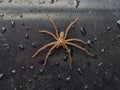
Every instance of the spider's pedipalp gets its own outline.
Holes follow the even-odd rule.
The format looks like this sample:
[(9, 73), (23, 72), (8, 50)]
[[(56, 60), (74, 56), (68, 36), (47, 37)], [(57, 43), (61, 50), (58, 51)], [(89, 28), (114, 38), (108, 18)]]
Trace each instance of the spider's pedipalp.
[(44, 67), (47, 63), (47, 60), (53, 49), (54, 50), (56, 48), (57, 44), (56, 44), (53, 46), (52, 47), (47, 54), (45, 58), (45, 60), (43, 65)]
[(56, 42), (52, 42), (48, 44), (37, 50), (37, 52), (32, 56), (33, 58), (37, 56), (39, 52), (40, 52), (48, 47), (53, 45), (57, 43)]
[(50, 35), (53, 36), (57, 41), (57, 37), (52, 33), (46, 30), (39, 30), (39, 32), (45, 33)]
[(78, 18), (77, 18), (72, 22), (70, 23), (65, 32), (65, 36), (64, 39), (66, 39), (68, 32), (73, 25), (74, 24), (78, 21)]
[(82, 44), (87, 45), (87, 43), (82, 40), (75, 38), (71, 38), (73, 39), (69, 39), (65, 40), (68, 42), (71, 41), (76, 41), (82, 43)]
[(67, 46), (68, 45), (64, 45), (68, 53), (70, 61), (70, 69), (72, 69), (72, 59), (71, 54)]
[(87, 55), (92, 56), (94, 56), (92, 54), (85, 49), (76, 44), (70, 42), (66, 42), (66, 44), (73, 46), (81, 50), (87, 54)]
[(56, 33), (57, 39), (59, 37), (57, 28), (54, 22), (50, 16), (48, 17), (54, 28)]

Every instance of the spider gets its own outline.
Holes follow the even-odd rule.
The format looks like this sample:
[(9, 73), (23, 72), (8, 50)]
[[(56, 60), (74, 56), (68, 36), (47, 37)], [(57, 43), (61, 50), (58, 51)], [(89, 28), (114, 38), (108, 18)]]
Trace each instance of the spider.
[(73, 25), (74, 24), (78, 21), (78, 18), (76, 18), (73, 22), (72, 21), (66, 29), (64, 33), (64, 31), (61, 31), (59, 35), (58, 30), (54, 22), (51, 17), (48, 17), (50, 21), (51, 22), (54, 29), (55, 29), (55, 33), (57, 34), (54, 34), (46, 30), (39, 30), (39, 32), (44, 33), (45, 33), (52, 36), (56, 41), (52, 42), (48, 44), (47, 44), (41, 48), (37, 50), (37, 52), (32, 56), (33, 58), (37, 56), (39, 52), (40, 52), (48, 47), (52, 46), (50, 50), (48, 52), (44, 60), (44, 62), (43, 66), (45, 66), (47, 64), (47, 60), (52, 51), (57, 48), (61, 46), (65, 49), (67, 50), (69, 56), (70, 64), (70, 69), (72, 69), (72, 59), (70, 51), (67, 45), (73, 46), (81, 50), (87, 54), (87, 55), (91, 56), (93, 55), (84, 48), (76, 44), (72, 43), (72, 41), (76, 41), (82, 43), (83, 45), (87, 45), (87, 43), (82, 40), (75, 38), (66, 39), (67, 37), (68, 32)]

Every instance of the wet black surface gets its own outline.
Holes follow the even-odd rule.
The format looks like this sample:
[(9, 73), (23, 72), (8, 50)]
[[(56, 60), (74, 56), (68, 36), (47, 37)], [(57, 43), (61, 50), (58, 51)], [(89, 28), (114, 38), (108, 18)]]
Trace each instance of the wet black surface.
[[(111, 0), (101, 0), (101, 2), (93, 0), (90, 3), (89, 0), (81, 1), (79, 2), (79, 6), (75, 6), (71, 4), (68, 0), (66, 2), (62, 1), (57, 0), (53, 0), (47, 3), (45, 2), (41, 4), (44, 6), (36, 7), (34, 5), (31, 7), (14, 7), (16, 6), (8, 7), (0, 7), (0, 90), (120, 90), (120, 23), (119, 25), (120, 17), (120, 8), (118, 7), (120, 2), (119, 0), (109, 1)], [(88, 46), (83, 47), (87, 49), (96, 56), (98, 56), (94, 58), (87, 56), (81, 51), (73, 47), (69, 46), (72, 51), (73, 64), (73, 68), (74, 69), (70, 70), (69, 65), (69, 59), (66, 52), (63, 48), (59, 48), (53, 51), (48, 60), (47, 66), (45, 67), (42, 66), (43, 60), (49, 49), (43, 51), (33, 60), (32, 56), (36, 51), (36, 50), (46, 44), (55, 40), (50, 36), (43, 34), (39, 33), (38, 30), (46, 29), (54, 33), (54, 30), (49, 20), (48, 19), (48, 15), (54, 20), (56, 25), (59, 30), (59, 32), (66, 29), (70, 22), (71, 22), (78, 17), (79, 21), (73, 26), (69, 32), (68, 37), (69, 38), (75, 37), (83, 40), (87, 42)], [(8, 5), (16, 2), (9, 0)], [(92, 2), (97, 3), (93, 7), (91, 3)], [(1, 1), (1, 5), (5, 3)], [(64, 4), (60, 4), (58, 3), (64, 2)], [(87, 6), (82, 7), (83, 4)], [(47, 7), (48, 4), (51, 8)], [(56, 5), (58, 4), (58, 8)]]

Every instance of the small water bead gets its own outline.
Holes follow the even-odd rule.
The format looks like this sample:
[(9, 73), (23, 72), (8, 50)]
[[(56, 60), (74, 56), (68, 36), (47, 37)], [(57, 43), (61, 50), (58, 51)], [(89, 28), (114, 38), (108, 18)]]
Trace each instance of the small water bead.
[(20, 68), (24, 70), (26, 68), (23, 66)]
[(88, 40), (87, 43), (87, 44), (91, 49), (93, 47), (94, 43), (92, 40)]
[(25, 37), (26, 40), (27, 38), (28, 40), (29, 36), (26, 32)]
[(81, 33), (83, 37), (87, 34), (85, 28), (83, 27), (84, 28), (80, 28)]
[(12, 74), (16, 74), (16, 70), (12, 70), (11, 72)]
[(117, 24), (120, 29), (120, 20), (119, 21), (118, 19)]
[(5, 14), (0, 14), (0, 17), (3, 17), (4, 15)]
[(100, 66), (104, 63), (101, 62), (96, 66)]
[(38, 74), (43, 75), (44, 71), (43, 69), (39, 69), (39, 70)]
[(62, 75), (60, 74), (57, 75), (58, 79), (58, 80), (62, 80)]
[(103, 53), (105, 53), (105, 49), (101, 49), (101, 53), (105, 54)]
[(30, 69), (33, 70), (34, 68), (34, 66), (30, 66)]
[(0, 73), (0, 78), (1, 80), (4, 76), (4, 74), (2, 73)]
[(31, 83), (32, 81), (32, 79), (29, 79), (28, 82)]
[(84, 89), (88, 89), (88, 85), (86, 85), (85, 84)]
[(82, 75), (83, 73), (82, 69), (80, 68), (78, 68), (77, 71), (79, 75)]
[(27, 32), (30, 28), (28, 26), (25, 27), (25, 28)]
[(33, 78), (36, 79), (37, 79), (37, 75), (34, 75)]
[(13, 21), (11, 21), (11, 27), (14, 28), (15, 26), (15, 22)]
[(68, 57), (66, 55), (63, 57), (63, 61), (66, 62)]
[(33, 42), (32, 45), (33, 48), (37, 48), (37, 46), (35, 42)]
[(2, 27), (1, 30), (1, 34), (3, 34), (7, 31), (6, 27)]
[(19, 47), (21, 50), (25, 50), (25, 47), (23, 45), (19, 45)]
[(19, 85), (20, 89), (24, 88), (23, 87), (23, 85)]
[(69, 83), (71, 80), (70, 74), (68, 77), (67, 75), (66, 81)]

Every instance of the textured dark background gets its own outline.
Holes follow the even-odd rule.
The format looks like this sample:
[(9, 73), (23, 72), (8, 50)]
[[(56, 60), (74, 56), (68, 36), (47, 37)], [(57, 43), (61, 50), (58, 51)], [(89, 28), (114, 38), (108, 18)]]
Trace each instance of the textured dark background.
[[(0, 0), (0, 31), (1, 29), (0, 38), (0, 90), (120, 90), (120, 24), (117, 24), (117, 22), (120, 23), (120, 0), (85, 0), (77, 1), (79, 3), (78, 7), (73, 0), (40, 0)], [(48, 15), (54, 20), (57, 27), (60, 31), (65, 30), (68, 25), (72, 21), (78, 16), (79, 20), (70, 31), (68, 37), (70, 38), (74, 37), (90, 42), (91, 48), (87, 46), (85, 48), (90, 50), (90, 52), (98, 56), (96, 58), (87, 57), (84, 53), (75, 48), (70, 46), (72, 50), (73, 62), (73, 68), (71, 71), (69, 68), (69, 59), (65, 60), (67, 55), (65, 51), (61, 48), (54, 50), (52, 55), (49, 57), (47, 66), (45, 67), (42, 66), (43, 60), (45, 56), (49, 49), (47, 49), (39, 54), (39, 56), (34, 59), (31, 56), (35, 53), (37, 49), (50, 42), (55, 40), (51, 36), (44, 34), (39, 33), (38, 30), (46, 29), (54, 33), (54, 30), (49, 20), (48, 19)], [(84, 27), (86, 32), (85, 36), (82, 36), (81, 28)]]

